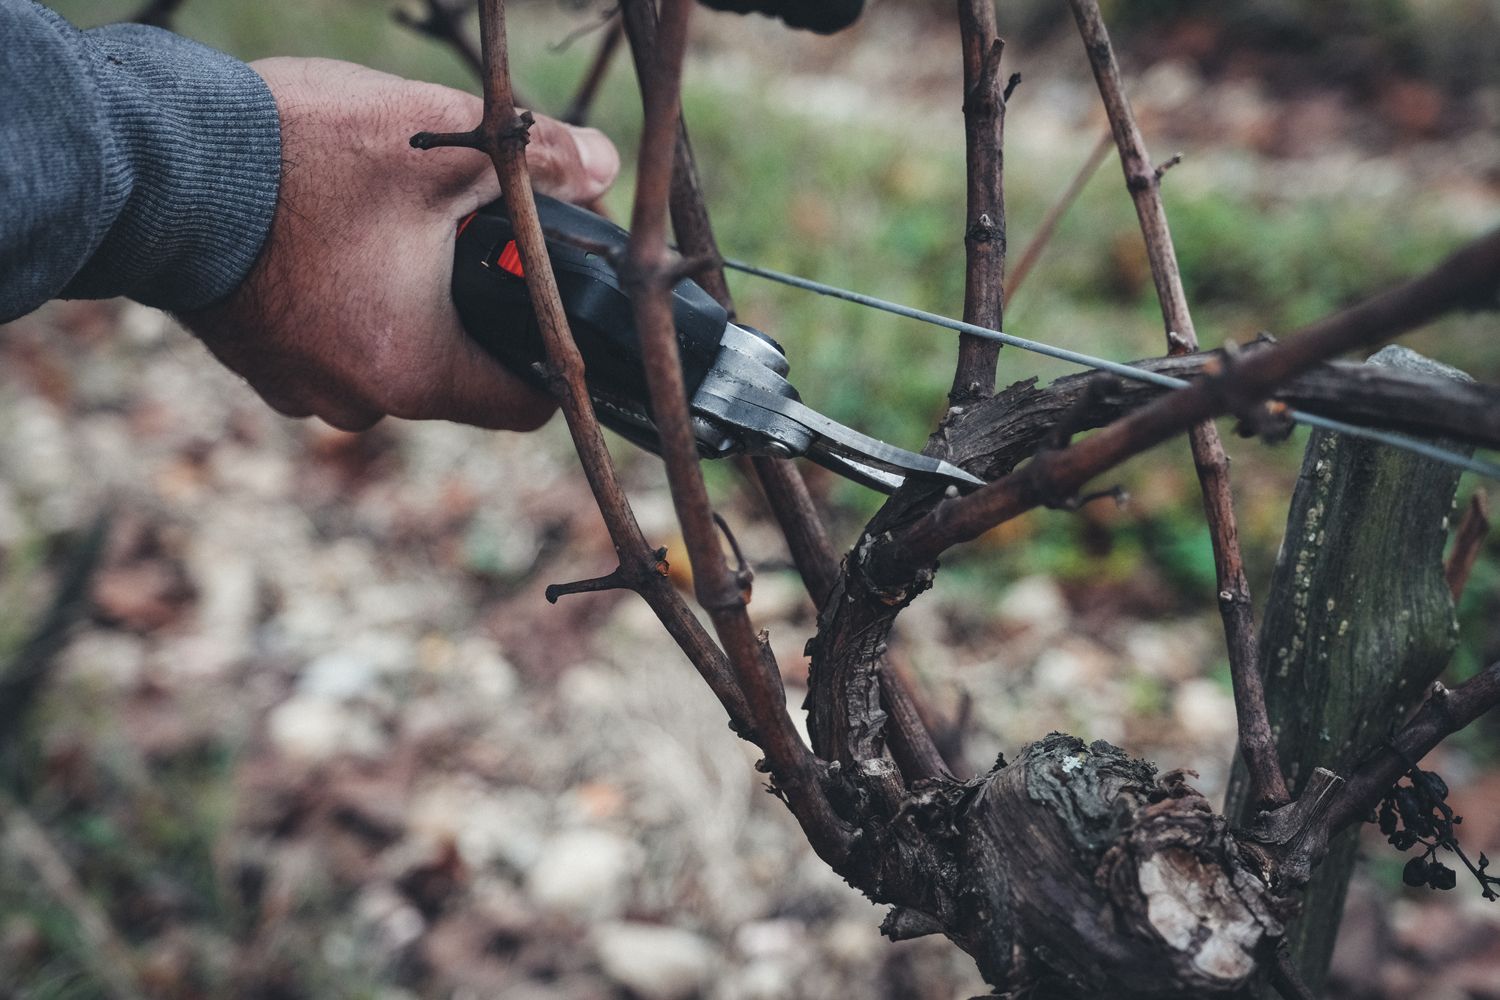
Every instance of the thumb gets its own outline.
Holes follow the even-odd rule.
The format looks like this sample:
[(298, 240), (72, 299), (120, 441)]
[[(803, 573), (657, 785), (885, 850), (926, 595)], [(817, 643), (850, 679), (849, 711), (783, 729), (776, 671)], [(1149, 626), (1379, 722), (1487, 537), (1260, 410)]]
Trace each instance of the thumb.
[(620, 167), (619, 154), (612, 142), (598, 129), (574, 127), (544, 116), (537, 116), (530, 133), (530, 142), (527, 147), (527, 161), (534, 187), (541, 192), (571, 203), (591, 202), (602, 196), (614, 182)]

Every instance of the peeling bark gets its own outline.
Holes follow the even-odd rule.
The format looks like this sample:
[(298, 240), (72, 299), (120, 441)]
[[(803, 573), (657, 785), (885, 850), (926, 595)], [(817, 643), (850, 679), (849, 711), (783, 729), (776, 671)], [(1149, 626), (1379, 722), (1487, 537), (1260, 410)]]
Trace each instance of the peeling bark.
[(889, 820), (868, 825), (853, 861), (885, 861), (872, 898), (897, 904), (883, 930), (896, 939), (941, 930), (975, 959), (983, 975), (1003, 994), (1063, 1000), (1104, 997), (1139, 1000), (1230, 995), (1243, 988), (1280, 933), (1287, 903), (1275, 896), (1230, 832), (1228, 824), (1177, 770), (1158, 777), (1154, 767), (1103, 741), (1087, 744), (1074, 737), (1056, 733), (1024, 748), (1016, 759), (969, 783), (934, 782), (916, 791)]

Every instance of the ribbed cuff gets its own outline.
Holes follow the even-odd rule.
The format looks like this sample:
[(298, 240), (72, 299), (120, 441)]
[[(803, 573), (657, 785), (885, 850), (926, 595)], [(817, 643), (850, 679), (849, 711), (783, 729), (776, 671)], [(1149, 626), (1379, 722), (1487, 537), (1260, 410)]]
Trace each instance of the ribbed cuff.
[(122, 294), (148, 305), (181, 312), (209, 305), (231, 293), (247, 275), (266, 239), (274, 215), (281, 174), (280, 126), (276, 104), (266, 84), (249, 66), (219, 52), (161, 30), (134, 25), (120, 25), (86, 32), (94, 56), (91, 68), (101, 92), (112, 141), (106, 169), (106, 209), (119, 205), (119, 214), (107, 237), (63, 292), (64, 297), (94, 298)]

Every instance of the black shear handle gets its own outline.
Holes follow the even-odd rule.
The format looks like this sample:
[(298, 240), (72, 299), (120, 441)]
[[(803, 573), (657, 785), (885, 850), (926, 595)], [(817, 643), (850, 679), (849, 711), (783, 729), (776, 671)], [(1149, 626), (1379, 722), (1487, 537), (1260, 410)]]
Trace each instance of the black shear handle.
[[(535, 198), (564, 310), (583, 358), (591, 395), (646, 405), (649, 397), (631, 304), (609, 256), (623, 257), (629, 234), (600, 215), (540, 194)], [(546, 360), (542, 337), (527, 289), (513, 227), (501, 199), (482, 208), (461, 223), (456, 242), (452, 294), (465, 331), (512, 372), (541, 389), (545, 381), (536, 366)], [(689, 399), (715, 361), (728, 319), (725, 309), (695, 283), (686, 278), (673, 289), (673, 313)]]

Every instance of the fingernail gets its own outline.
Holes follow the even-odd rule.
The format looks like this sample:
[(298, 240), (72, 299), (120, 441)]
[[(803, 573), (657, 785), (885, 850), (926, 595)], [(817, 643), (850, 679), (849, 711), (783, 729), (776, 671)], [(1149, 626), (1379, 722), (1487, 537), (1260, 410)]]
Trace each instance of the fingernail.
[(611, 185), (617, 176), (620, 165), (619, 153), (613, 143), (598, 129), (569, 127), (578, 151), (580, 160), (586, 174), (603, 189)]

